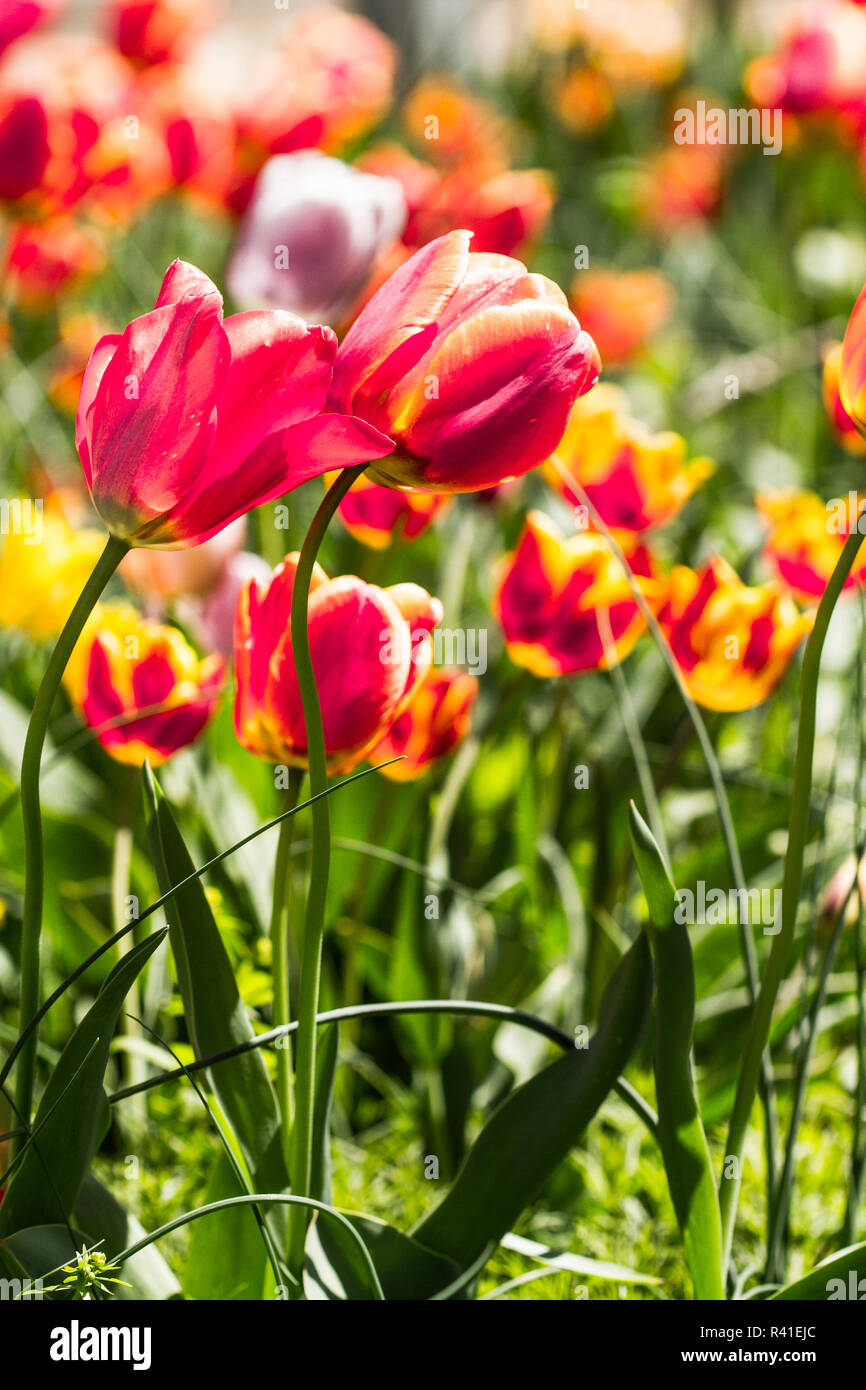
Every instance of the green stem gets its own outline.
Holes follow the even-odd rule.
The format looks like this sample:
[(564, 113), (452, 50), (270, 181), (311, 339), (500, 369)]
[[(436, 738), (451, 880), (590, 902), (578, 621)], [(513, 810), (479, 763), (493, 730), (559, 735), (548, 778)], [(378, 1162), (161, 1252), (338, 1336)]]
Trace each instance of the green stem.
[[(39, 789), (40, 764), (51, 710), (70, 656), (86, 622), (109, 580), (129, 548), (126, 542), (110, 535), (104, 550), (65, 624), (50, 658), (34, 704), (25, 742), (21, 770), (21, 803), (24, 835), (25, 887), (22, 926), (19, 1026), (23, 1028), (36, 1012), (39, 1004), (40, 944), (44, 891), (44, 851)], [(37, 1031), (34, 1027), (21, 1051), (16, 1076), (16, 1105), (24, 1123), (29, 1124), (35, 1079)]]
[[(287, 1025), (291, 1019), (290, 1000), (289, 909), (291, 894), (291, 855), (296, 817), (288, 816), (281, 822), (275, 862), (272, 914), (270, 924), (270, 937), (272, 945), (273, 1020), (276, 1027)], [(283, 1149), (287, 1170), (290, 1162), (290, 1142), (294, 1104), (291, 1051), (287, 1039), (283, 1039), (283, 1046), (277, 1048), (277, 1075)], [(301, 770), (290, 768), (282, 809), (287, 811), (296, 807), (302, 779)]]
[(816, 717), (817, 691), (822, 650), (834, 608), (863, 540), (856, 530), (848, 538), (820, 602), (805, 653), (801, 678), (800, 718), (782, 892), (782, 926), (773, 941), (748, 1031), (728, 1133), (720, 1194), (725, 1268), (730, 1257), (740, 1184), (740, 1171), (746, 1132), (761, 1073), (761, 1058), (769, 1039), (775, 1002), (788, 966), (795, 933), (809, 818)]
[[(295, 1081), (295, 1113), (292, 1134), (290, 1171), (293, 1194), (304, 1199), (310, 1195), (316, 1050), (316, 1017), (319, 997), (322, 948), (330, 859), (330, 818), (327, 799), (322, 797), (312, 805), (312, 843), (298, 1009)], [(311, 798), (326, 790), (327, 764), (321, 711), (311, 657), (307, 619), (310, 583), (318, 551), (333, 514), (366, 465), (344, 470), (326, 494), (313, 519), (302, 547), (294, 579), (291, 609), (291, 643), (305, 726)], [(289, 1212), (289, 1270), (299, 1278), (303, 1263), (308, 1216), (304, 1208)]]

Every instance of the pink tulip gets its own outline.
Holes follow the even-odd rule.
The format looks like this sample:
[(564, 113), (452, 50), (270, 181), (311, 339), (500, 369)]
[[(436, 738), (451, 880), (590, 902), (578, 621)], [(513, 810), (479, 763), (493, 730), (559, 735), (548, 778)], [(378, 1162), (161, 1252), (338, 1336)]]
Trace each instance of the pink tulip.
[(536, 467), (556, 449), (565, 430), (574, 400), (594, 386), (601, 365), (593, 340), (581, 330), (560, 288), (543, 276), (530, 274), (519, 261), (494, 253), (469, 253), (471, 233), (459, 229), (424, 246), (377, 291), (348, 332), (338, 353), (328, 407), (358, 415), (397, 441), (394, 456), (371, 471), (373, 480), (437, 491), (468, 492), (487, 488)]
[(330, 384), (337, 344), (331, 329), (309, 326), (294, 315), (280, 311), (243, 313), (223, 320), (222, 296), (198, 268), (176, 260), (167, 272), (153, 311), (133, 320), (122, 335), (105, 336), (96, 344), (84, 374), (75, 433), (85, 476), (95, 506), (111, 532), (135, 546), (185, 546), (200, 544), (250, 509), (273, 500), (325, 471), (365, 462), (391, 451), (392, 442), (365, 422), (322, 412)]
[(273, 156), (262, 169), (228, 270), (227, 283), (237, 303), (250, 308), (283, 308), (314, 322), (339, 324), (361, 292), (379, 256), (401, 236), (407, 219), (406, 201), (398, 180), (365, 173), (316, 150)]

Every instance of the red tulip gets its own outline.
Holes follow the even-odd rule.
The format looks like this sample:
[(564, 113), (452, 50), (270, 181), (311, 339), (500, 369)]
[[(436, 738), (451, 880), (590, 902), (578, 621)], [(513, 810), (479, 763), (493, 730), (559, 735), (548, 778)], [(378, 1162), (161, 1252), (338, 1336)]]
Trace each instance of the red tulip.
[(594, 344), (573, 315), (561, 290), (544, 276), (530, 275), (519, 261), (489, 253), (469, 254), (470, 233), (459, 229), (424, 246), (378, 290), (349, 331), (338, 352), (329, 404), (332, 409), (355, 413), (397, 441), (393, 459), (371, 471), (374, 480), (447, 492), (474, 492), (530, 470), (554, 451), (564, 433), (573, 401), (595, 383), (601, 365)]
[(0, 107), (0, 200), (17, 200), (39, 189), (49, 162), (48, 118), (42, 101), (35, 95), (23, 94), (4, 98)]
[(204, 0), (112, 0), (108, 13), (108, 27), (119, 51), (127, 58), (144, 66), (166, 63), (181, 58), (195, 33), (207, 23), (210, 11)]
[(177, 260), (168, 270), (153, 311), (133, 320), (122, 335), (105, 336), (95, 347), (84, 375), (76, 428), (77, 442), (85, 476), (97, 509), (112, 533), (136, 546), (197, 545), (252, 508), (272, 500), (329, 469), (357, 464), (390, 451), (392, 443), (364, 422), (321, 412), (330, 383), (336, 347), (335, 334), (282, 311), (243, 313), (223, 321), (221, 296), (212, 282), (195, 267)]
[[(322, 713), (326, 753), (331, 770), (347, 771), (358, 763), (375, 747), (411, 698), (430, 666), (430, 633), (442, 616), (441, 604), (415, 584), (401, 584), (384, 590), (349, 575), (331, 579), (316, 565), (310, 589), (308, 622), (311, 656)], [(290, 555), (274, 572), (267, 586), (251, 581), (241, 593), (235, 623), (236, 706), (234, 727), (242, 745), (272, 762), (306, 766), (305, 724), (293, 657), (289, 620), (298, 555)]]
[(49, 18), (53, 17), (61, 7), (63, 0), (4, 0), (0, 14), (0, 54), (4, 53), (7, 48), (18, 39)]

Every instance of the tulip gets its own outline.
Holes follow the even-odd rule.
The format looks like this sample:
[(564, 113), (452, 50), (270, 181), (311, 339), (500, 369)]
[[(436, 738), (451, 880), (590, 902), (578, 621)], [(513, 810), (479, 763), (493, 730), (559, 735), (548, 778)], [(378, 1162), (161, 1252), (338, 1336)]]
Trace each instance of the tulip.
[(447, 78), (435, 76), (420, 80), (408, 95), (402, 109), (402, 123), (411, 142), (426, 152), (435, 163), (446, 168), (468, 164), (507, 167), (514, 152), (518, 137), (514, 124), (496, 107)]
[(841, 863), (824, 889), (819, 908), (819, 924), (826, 929), (834, 926), (840, 915), (844, 912), (844, 927), (849, 928), (855, 924), (866, 902), (866, 859), (861, 859), (858, 865), (855, 854), (850, 854)]
[(122, 335), (106, 336), (95, 347), (84, 375), (76, 426), (78, 451), (95, 506), (113, 535), (131, 545), (180, 547), (202, 543), (249, 509), (272, 500), (330, 468), (356, 465), (389, 451), (392, 443), (364, 422), (321, 413), (331, 376), (337, 341), (330, 329), (310, 327), (294, 316), (280, 311), (242, 313), (223, 321), (221, 296), (208, 278), (193, 266), (177, 261), (168, 269), (153, 311), (133, 320)]
[[(758, 509), (769, 529), (766, 553), (768, 560), (786, 586), (803, 602), (813, 602), (821, 598), (843, 549), (846, 538), (866, 507), (866, 498), (857, 500), (857, 515), (852, 517), (850, 499), (844, 499), (837, 515), (817, 494), (806, 491), (760, 494), (757, 499)], [(860, 561), (856, 561), (844, 584), (844, 589), (849, 590), (857, 583), (866, 583), (866, 549)]]
[[(442, 617), (441, 605), (415, 584), (400, 584), (383, 590), (350, 575), (332, 579), (316, 564), (309, 593), (308, 626), (311, 655), (322, 714), (326, 755), (331, 771), (349, 771), (375, 747), (411, 699), (431, 663), (429, 634)], [(274, 572), (268, 585), (250, 582), (240, 594), (235, 627), (236, 704), (234, 729), (246, 749), (274, 763), (307, 766), (305, 724), (288, 623), (298, 556), (290, 555)]]
[(866, 439), (861, 434), (856, 423), (846, 411), (842, 402), (840, 391), (840, 380), (843, 352), (843, 343), (835, 343), (829, 345), (824, 354), (822, 381), (822, 395), (826, 413), (834, 435), (843, 448), (855, 455), (861, 456), (866, 454)]
[(669, 577), (669, 591), (658, 618), (690, 693), (697, 703), (714, 711), (733, 712), (749, 709), (767, 699), (783, 678), (798, 645), (811, 629), (813, 616), (799, 614), (793, 600), (773, 584), (746, 587), (726, 561), (715, 556), (699, 574), (686, 567), (676, 567)]
[(627, 271), (595, 269), (580, 272), (573, 283), (570, 296), (573, 308), (585, 329), (594, 339), (605, 365), (622, 365), (633, 360), (671, 315), (674, 303), (674, 292), (667, 277), (654, 269)]
[(179, 630), (142, 619), (135, 609), (125, 603), (110, 603), (94, 610), (74, 650), (63, 679), (72, 700), (87, 725), (97, 733), (98, 742), (118, 762), (140, 767), (146, 759), (156, 766), (197, 739), (216, 708), (223, 682), (225, 663), (218, 655), (200, 661)]
[(357, 297), (380, 255), (402, 235), (408, 209), (399, 182), (369, 174), (316, 151), (305, 151), (271, 158), (260, 174), (229, 266), (227, 281), (233, 297), (246, 308), (284, 308), (313, 321), (337, 325)]
[(143, 66), (156, 65), (179, 60), (184, 56), (192, 38), (198, 30), (204, 27), (209, 17), (209, 9), (204, 0), (112, 0), (108, 8), (107, 21), (109, 32), (124, 57)]
[(725, 161), (723, 147), (703, 144), (683, 144), (663, 148), (651, 154), (635, 183), (634, 198), (636, 215), (657, 235), (665, 236), (684, 227), (688, 228), (711, 218), (717, 211), (721, 202)]
[(397, 442), (393, 459), (370, 470), (374, 480), (444, 492), (477, 491), (532, 469), (554, 451), (563, 435), (574, 400), (594, 385), (601, 365), (594, 345), (570, 311), (562, 291), (545, 277), (529, 274), (520, 262), (488, 253), (469, 254), (470, 233), (460, 229), (423, 247), (377, 291), (347, 334), (338, 353), (329, 403), (330, 409), (354, 412)]
[(179, 550), (133, 549), (123, 559), (119, 572), (129, 588), (143, 599), (170, 601), (186, 595), (200, 595), (208, 592), (218, 584), (231, 557), (242, 548), (246, 534), (246, 520), (242, 516), (200, 545)]
[(4, 53), (13, 43), (38, 25), (55, 16), (62, 6), (64, 0), (3, 0), (2, 12), (0, 12), (0, 56)]
[(35, 95), (17, 94), (0, 97), (0, 199), (14, 201), (40, 189), (50, 157), (48, 118), (43, 102)]
[(537, 39), (544, 47), (557, 51), (579, 45), (602, 72), (609, 74), (619, 90), (630, 91), (669, 83), (677, 77), (685, 64), (688, 48), (688, 32), (685, 8), (678, 0), (606, 0), (603, 5), (565, 4), (560, 0), (537, 0), (533, 8)]
[(38, 641), (59, 635), (103, 548), (105, 538), (96, 530), (76, 531), (65, 518), (59, 507), (51, 502), (15, 499), (7, 502), (8, 514), (18, 522), (7, 527), (0, 552), (0, 625), (22, 629)]
[(849, 319), (843, 341), (839, 370), (838, 387), (841, 406), (858, 431), (866, 438), (866, 287), (865, 285), (856, 302)]
[(449, 506), (450, 498), (444, 494), (388, 487), (372, 482), (362, 475), (339, 505), (338, 515), (352, 536), (363, 544), (378, 550), (385, 549), (394, 541), (410, 541), (421, 535), (439, 514)]
[[(510, 659), (541, 678), (606, 668), (625, 659), (646, 627), (623, 570), (600, 535), (583, 531), (565, 541), (541, 512), (531, 512), (514, 553), (505, 559), (494, 599), (494, 612), (502, 626)], [(652, 560), (644, 547), (631, 546), (626, 548), (626, 560), (649, 606), (658, 607), (664, 588), (653, 572)]]
[(627, 398), (616, 387), (601, 385), (574, 406), (568, 427), (556, 453), (545, 469), (546, 476), (573, 508), (581, 507), (582, 500), (569, 484), (568, 477), (580, 484), (607, 527), (628, 532), (640, 532), (670, 520), (713, 471), (713, 463), (705, 457), (688, 461), (686, 440), (672, 432), (650, 433), (627, 415)]
[(866, 61), (866, 17), (844, 0), (823, 0), (823, 4), (800, 16), (790, 27), (778, 51), (753, 60), (746, 69), (745, 86), (752, 99), (762, 107), (776, 107), (799, 116), (829, 113), (847, 114), (863, 121), (863, 66)]
[(374, 763), (399, 758), (382, 769), (384, 775), (393, 781), (408, 781), (424, 774), (433, 764), (453, 751), (462, 741), (468, 732), (471, 710), (478, 692), (478, 682), (474, 676), (448, 668), (431, 671), (383, 739), (369, 755)]

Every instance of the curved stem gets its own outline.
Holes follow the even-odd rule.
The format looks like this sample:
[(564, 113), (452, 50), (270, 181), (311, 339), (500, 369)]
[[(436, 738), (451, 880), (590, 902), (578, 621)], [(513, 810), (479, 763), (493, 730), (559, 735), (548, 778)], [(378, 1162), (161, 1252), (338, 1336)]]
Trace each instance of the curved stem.
[[(44, 852), (39, 789), (41, 758), (51, 710), (69, 659), (86, 621), (112, 575), (129, 548), (126, 542), (110, 535), (104, 550), (65, 624), (50, 658), (35, 701), (24, 746), (21, 773), (21, 803), (24, 835), (25, 887), (22, 923), (19, 1027), (24, 1027), (38, 1010), (40, 943), (44, 890)], [(35, 1077), (37, 1031), (34, 1027), (21, 1051), (16, 1078), (16, 1103), (22, 1119), (29, 1124)]]
[[(326, 798), (313, 801), (310, 882), (307, 899), (298, 1012), (295, 1088), (295, 1114), (292, 1132), (290, 1173), (293, 1193), (306, 1199), (310, 1190), (316, 1047), (316, 1020), (320, 983), (322, 945), (330, 861), (330, 816)], [(321, 711), (311, 657), (307, 621), (310, 583), (318, 551), (337, 506), (367, 465), (360, 465), (343, 471), (327, 493), (312, 522), (302, 547), (294, 579), (291, 608), (291, 643), (305, 726), (311, 798), (324, 791), (327, 780), (327, 764)], [(290, 1271), (298, 1276), (302, 1267), (308, 1218), (305, 1210), (290, 1212), (288, 1254)]]
[[(270, 937), (272, 945), (273, 1017), (275, 1026), (286, 1026), (290, 1020), (289, 908), (291, 893), (291, 854), (295, 823), (294, 816), (287, 816), (281, 823), (275, 861), (272, 911), (270, 925)], [(283, 1150), (288, 1172), (290, 1157), (290, 1140), (294, 1103), (291, 1049), (286, 1046), (277, 1049), (277, 1091), (280, 1110)], [(283, 811), (296, 807), (302, 776), (299, 769), (291, 768), (284, 797)]]
[(730, 1257), (740, 1184), (740, 1170), (747, 1127), (760, 1076), (762, 1055), (769, 1039), (775, 1002), (788, 965), (795, 932), (809, 817), (816, 720), (817, 691), (822, 651), (832, 613), (864, 538), (855, 530), (847, 539), (819, 605), (805, 652), (801, 679), (800, 718), (782, 892), (782, 926), (773, 941), (747, 1035), (728, 1132), (720, 1194), (725, 1267)]

